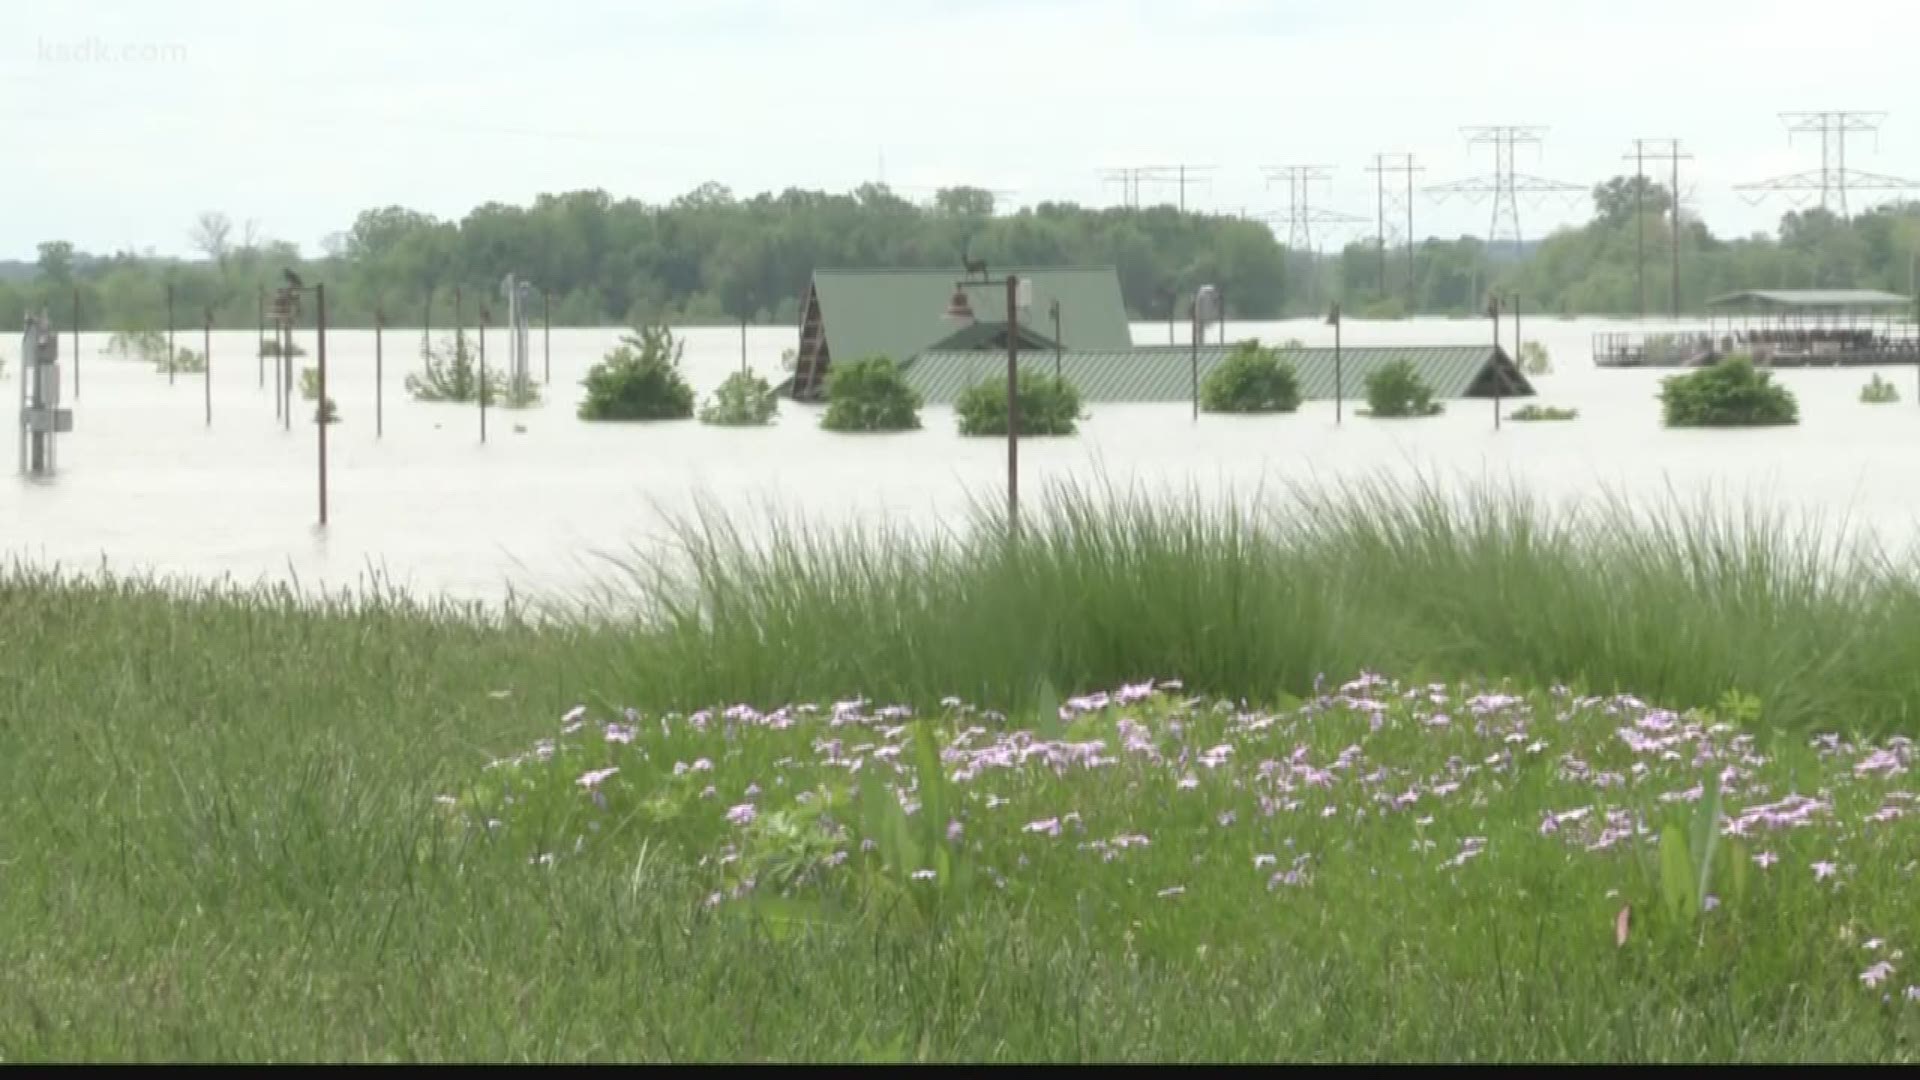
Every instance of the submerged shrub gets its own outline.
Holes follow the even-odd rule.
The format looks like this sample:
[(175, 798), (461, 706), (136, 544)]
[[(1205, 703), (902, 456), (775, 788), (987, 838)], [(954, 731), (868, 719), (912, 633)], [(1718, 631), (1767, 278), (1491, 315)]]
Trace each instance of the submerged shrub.
[(1750, 357), (1735, 354), (1700, 370), (1663, 379), (1660, 397), (1667, 426), (1765, 426), (1797, 423), (1797, 401), (1788, 389), (1772, 382), (1770, 373), (1756, 369)]
[(1261, 347), (1257, 341), (1240, 342), (1210, 374), (1201, 387), (1201, 406), (1209, 412), (1240, 413), (1291, 412), (1298, 410), (1301, 400), (1297, 375), (1291, 365), (1281, 360), (1277, 349)]
[(699, 418), (702, 423), (725, 426), (761, 426), (771, 422), (778, 409), (777, 396), (765, 380), (746, 371), (738, 371), (727, 377), (700, 411)]
[(685, 343), (675, 341), (669, 327), (650, 326), (622, 336), (620, 344), (593, 366), (582, 384), (588, 392), (578, 409), (580, 419), (594, 421), (687, 419), (693, 416), (695, 394), (680, 372), (679, 363)]
[(1900, 399), (1899, 392), (1893, 384), (1875, 373), (1860, 392), (1859, 399), (1862, 403), (1874, 404), (1897, 403)]
[(918, 411), (922, 404), (921, 396), (908, 385), (900, 369), (890, 357), (876, 356), (831, 365), (826, 382), (828, 405), (820, 424), (825, 430), (848, 432), (878, 432), (915, 430), (921, 427)]
[(1536, 404), (1528, 404), (1508, 414), (1509, 419), (1517, 421), (1569, 421), (1577, 418), (1579, 412), (1575, 409), (1547, 406)]
[[(259, 343), (257, 355), (261, 357), (279, 357), (281, 353), (281, 345), (277, 340), (270, 338), (262, 338)], [(306, 355), (304, 349), (297, 341), (292, 343), (286, 354), (295, 357)]]
[[(1022, 371), (1018, 377), (1018, 402), (1021, 436), (1073, 435), (1078, 420), (1083, 418), (1080, 395), (1075, 387), (1061, 378)], [(1008, 432), (1007, 379), (1001, 376), (982, 381), (964, 392), (955, 405), (961, 435), (976, 436), (1004, 435)]]
[[(408, 374), (404, 381), (405, 388), (415, 400), (426, 402), (476, 402), (482, 390), (476, 352), (462, 333), (449, 340), (444, 338), (438, 346), (422, 347), (422, 371)], [(488, 404), (493, 403), (499, 395), (502, 383), (501, 373), (489, 369), (485, 378)]]
[(1380, 418), (1409, 418), (1431, 416), (1442, 412), (1442, 406), (1433, 400), (1433, 391), (1419, 376), (1411, 362), (1400, 360), (1376, 369), (1367, 375), (1365, 382), (1370, 415)]
[(1520, 368), (1526, 375), (1541, 375), (1550, 374), (1553, 369), (1549, 353), (1543, 344), (1536, 340), (1524, 342), (1520, 348), (1518, 360)]

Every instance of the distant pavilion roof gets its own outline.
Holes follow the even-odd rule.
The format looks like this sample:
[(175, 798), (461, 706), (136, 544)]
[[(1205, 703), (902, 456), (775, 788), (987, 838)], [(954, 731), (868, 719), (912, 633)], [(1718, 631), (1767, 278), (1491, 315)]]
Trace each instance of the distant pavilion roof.
[(1809, 289), (1805, 290), (1745, 290), (1727, 294), (1707, 301), (1710, 306), (1728, 306), (1738, 304), (1750, 304), (1755, 306), (1798, 309), (1821, 308), (1903, 307), (1912, 302), (1908, 297), (1877, 290), (1855, 289)]
[[(1503, 350), (1487, 346), (1344, 348), (1337, 371), (1347, 399), (1363, 398), (1368, 374), (1395, 361), (1407, 360), (1440, 399), (1492, 396), (1497, 381), (1504, 396), (1531, 396), (1534, 390)], [(1065, 351), (1058, 357), (1062, 376), (1076, 387), (1086, 402), (1183, 402), (1191, 399), (1195, 351), (1187, 345)], [(966, 389), (989, 378), (1005, 377), (1005, 352), (943, 350), (920, 353), (904, 367), (905, 380), (931, 404), (952, 405)], [(1328, 348), (1279, 349), (1280, 359), (1294, 368), (1304, 399), (1333, 399), (1336, 387), (1335, 350)], [(1052, 375), (1056, 353), (1048, 349), (1019, 353), (1018, 362), (1023, 372)], [(1212, 345), (1197, 349), (1199, 377), (1202, 381), (1232, 350), (1231, 346)]]

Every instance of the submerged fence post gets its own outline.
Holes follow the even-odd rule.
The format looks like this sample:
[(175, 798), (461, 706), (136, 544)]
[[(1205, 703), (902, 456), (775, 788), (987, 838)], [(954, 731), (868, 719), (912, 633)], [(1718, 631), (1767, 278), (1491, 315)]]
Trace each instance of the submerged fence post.
[(74, 373), (74, 399), (77, 404), (80, 394), (80, 344), (79, 340), (81, 315), (79, 290), (77, 284), (72, 291), (72, 324), (71, 331)]
[(213, 309), (209, 306), (204, 309), (203, 343), (203, 393), (206, 426), (210, 427), (212, 414), (211, 399), (211, 332), (213, 321)]
[(383, 438), (383, 333), (385, 317), (383, 308), (377, 306), (374, 313), (375, 321), (376, 367), (376, 439)]
[(319, 524), (323, 527), (328, 524), (328, 483), (327, 432), (329, 427), (327, 381), (326, 315), (324, 284), (316, 284), (314, 288), (316, 299), (318, 392), (315, 418), (318, 435)]
[(479, 372), (478, 392), (480, 423), (480, 442), (485, 445), (487, 437), (487, 399), (488, 395), (486, 357), (486, 334), (489, 318), (489, 312), (486, 306), (482, 305), (479, 312), (479, 346), (478, 350)]

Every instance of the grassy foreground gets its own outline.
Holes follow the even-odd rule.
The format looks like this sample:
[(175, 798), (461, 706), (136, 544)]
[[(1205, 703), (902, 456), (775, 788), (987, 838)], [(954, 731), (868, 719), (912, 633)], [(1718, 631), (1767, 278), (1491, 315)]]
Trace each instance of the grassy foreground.
[(717, 528), (689, 532), (680, 562), (623, 583), (638, 615), (535, 623), (376, 594), (313, 605), (288, 594), (7, 572), (0, 597), (0, 1052), (6, 1059), (109, 1058), (1900, 1059), (1920, 1057), (1920, 971), (1911, 733), (1920, 728), (1920, 596), (1902, 567), (1759, 522), (1558, 518), (1520, 500), (1374, 492), (1342, 505), (1291, 495), (1260, 516), (1067, 499), (1023, 544), (787, 535), (753, 546)]

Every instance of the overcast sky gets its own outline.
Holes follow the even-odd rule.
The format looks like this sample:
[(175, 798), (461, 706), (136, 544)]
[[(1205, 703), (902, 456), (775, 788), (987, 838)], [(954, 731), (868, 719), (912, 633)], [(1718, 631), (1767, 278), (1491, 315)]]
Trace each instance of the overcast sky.
[[(1621, 171), (1633, 138), (1678, 136), (1695, 159), (1683, 163), (1682, 188), (1719, 233), (1772, 229), (1787, 200), (1750, 205), (1731, 185), (1819, 167), (1818, 137), (1788, 140), (1781, 111), (1887, 110), (1883, 129), (1848, 143), (1850, 168), (1920, 177), (1920, 96), (1914, 76), (1920, 0), (806, 0), (558, 0), (548, 3), (339, 0), (306, 4), (178, 0), (69, 0), (13, 7), (0, 38), (0, 111), (9, 150), (0, 160), (0, 258), (31, 258), (37, 241), (63, 237), (88, 250), (147, 249), (183, 254), (192, 216), (216, 208), (312, 251), (363, 208), (396, 203), (454, 219), (484, 201), (528, 202), (537, 192), (589, 188), (660, 202), (711, 179), (744, 194), (790, 186), (842, 190), (881, 177), (911, 198), (960, 182), (1009, 191), (1013, 200), (1118, 201), (1101, 170), (1121, 166), (1209, 166), (1187, 190), (1190, 207), (1259, 213), (1284, 209), (1287, 191), (1267, 186), (1263, 166), (1318, 163), (1334, 169), (1314, 204), (1372, 219), (1377, 200), (1367, 165), (1375, 151), (1411, 151), (1425, 168), (1420, 185), (1489, 174), (1493, 156), (1461, 135), (1463, 125), (1545, 125), (1544, 142), (1519, 154), (1521, 171), (1585, 186)], [(1485, 234), (1490, 205), (1416, 195), (1416, 232)], [(1586, 198), (1521, 203), (1528, 236), (1587, 216)]]

